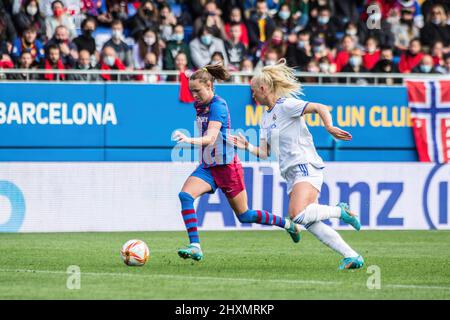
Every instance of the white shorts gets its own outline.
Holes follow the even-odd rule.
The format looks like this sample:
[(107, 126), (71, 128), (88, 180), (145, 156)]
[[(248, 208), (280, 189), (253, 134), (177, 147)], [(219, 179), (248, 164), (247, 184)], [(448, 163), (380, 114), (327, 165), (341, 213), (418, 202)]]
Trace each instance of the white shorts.
[(309, 164), (302, 164), (291, 167), (287, 170), (284, 177), (287, 183), (287, 193), (290, 194), (295, 184), (302, 182), (308, 182), (320, 192), (323, 182), (323, 169), (319, 169), (315, 167), (308, 163)]

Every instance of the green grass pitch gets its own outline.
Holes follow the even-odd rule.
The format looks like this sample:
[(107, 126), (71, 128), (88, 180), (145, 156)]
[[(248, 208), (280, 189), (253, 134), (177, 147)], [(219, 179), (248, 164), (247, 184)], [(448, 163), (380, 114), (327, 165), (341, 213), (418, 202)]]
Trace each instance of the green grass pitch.
[[(200, 231), (205, 260), (198, 262), (180, 259), (176, 253), (177, 248), (187, 243), (186, 232), (83, 233), (27, 234), (0, 234), (0, 299), (333, 299), (450, 299), (450, 231), (348, 231), (340, 232), (346, 241), (364, 256), (367, 265), (362, 270), (344, 271), (337, 270), (340, 257), (304, 231), (300, 244), (294, 244), (286, 233), (281, 231), (230, 231), (212, 232)], [(147, 243), (151, 253), (149, 262), (144, 267), (128, 267), (120, 260), (119, 251), (124, 241), (135, 238), (142, 239)], [(66, 286), (68, 275), (66, 271), (69, 265), (78, 265), (81, 271), (81, 289), (69, 290)], [(381, 289), (368, 289), (367, 282), (370, 276), (367, 267), (377, 265), (381, 272)]]

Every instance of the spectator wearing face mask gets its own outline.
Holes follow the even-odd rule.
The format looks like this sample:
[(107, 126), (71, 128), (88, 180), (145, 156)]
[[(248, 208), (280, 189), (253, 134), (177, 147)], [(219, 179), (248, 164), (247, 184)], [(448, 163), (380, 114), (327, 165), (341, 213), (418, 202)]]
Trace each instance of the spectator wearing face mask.
[[(149, 52), (145, 55), (144, 60), (144, 66), (145, 67), (140, 70), (147, 71), (158, 71), (159, 69), (157, 63), (157, 59), (158, 61), (156, 54), (152, 52)], [(145, 74), (141, 75), (138, 75), (136, 78), (137, 81), (142, 81), (146, 83), (157, 83), (161, 81), (161, 78), (159, 74)]]
[(359, 24), (351, 22), (350, 22), (346, 24), (344, 28), (345, 34), (344, 36), (349, 36), (353, 40), (354, 44), (358, 45), (360, 43), (358, 33), (358, 26)]
[(192, 68), (192, 63), (190, 49), (188, 45), (184, 40), (184, 28), (180, 23), (174, 27), (174, 31), (171, 37), (171, 40), (167, 42), (164, 55), (164, 65), (166, 70), (175, 70), (175, 59), (177, 55), (181, 52), (185, 53), (187, 60), (189, 70)]
[[(336, 67), (334, 63), (332, 63), (327, 56), (323, 56), (318, 62), (319, 70), (320, 73), (331, 74), (335, 73), (336, 71)], [(335, 78), (327, 77), (322, 77), (322, 83), (335, 83), (337, 82)]]
[[(18, 69), (34, 69), (34, 62), (32, 57), (30, 53), (28, 52), (22, 52), (22, 53), (18, 62), (16, 65), (17, 70)], [(8, 77), (9, 80), (27, 80), (25, 79), (34, 80), (38, 80), (39, 78), (38, 74), (32, 73), (28, 74), (24, 73), (15, 73), (13, 74), (9, 74)]]
[(65, 66), (74, 66), (76, 61), (78, 57), (78, 52), (77, 48), (75, 44), (69, 40), (68, 36), (68, 32), (65, 26), (61, 25), (56, 28), (54, 36), (47, 43), (45, 47), (47, 50), (48, 46), (56, 44), (60, 48), (61, 56), (62, 61)]
[(105, 42), (104, 47), (108, 46), (113, 48), (116, 52), (117, 56), (125, 65), (128, 69), (133, 68), (133, 60), (132, 51), (127, 43), (124, 42), (123, 24), (121, 20), (114, 20), (111, 24), (111, 32), (112, 34), (111, 39)]
[(192, 40), (189, 44), (193, 64), (195, 68), (200, 68), (204, 66), (206, 62), (210, 61), (212, 57), (213, 53), (217, 51), (222, 53), (224, 57), (226, 67), (228, 64), (228, 60), (224, 43), (222, 39), (214, 37), (205, 26), (201, 31), (200, 35)]
[(248, 30), (242, 18), (242, 12), (240, 8), (238, 7), (233, 7), (230, 13), (229, 20), (230, 21), (225, 24), (225, 31), (227, 39), (230, 39), (230, 29), (232, 25), (238, 24), (241, 30), (241, 35), (239, 41), (241, 42), (248, 48), (249, 45)]
[(239, 70), (241, 62), (247, 54), (247, 50), (244, 44), (240, 41), (241, 35), (241, 28), (239, 23), (237, 23), (230, 26), (230, 38), (226, 41), (225, 45), (227, 53), (230, 66), (232, 66), (234, 70)]
[(75, 38), (77, 34), (75, 25), (71, 16), (67, 14), (66, 9), (63, 2), (59, 0), (55, 0), (51, 5), (53, 15), (47, 16), (45, 21), (46, 29), (46, 33), (47, 39), (50, 39), (53, 35), (55, 31), (57, 26), (62, 25), (66, 27), (69, 32), (69, 39), (71, 40)]
[(399, 71), (402, 73), (409, 73), (419, 64), (423, 57), (423, 55), (420, 41), (417, 37), (410, 42), (410, 44), (408, 50), (403, 53), (400, 58), (399, 67)]
[(194, 23), (194, 35), (197, 36), (200, 32), (203, 27), (207, 27), (210, 33), (216, 38), (225, 39), (226, 37), (224, 29), (224, 25), (221, 16), (221, 10), (217, 6), (214, 0), (210, 0), (205, 3), (204, 8), (203, 15), (197, 18)]
[(333, 55), (331, 51), (325, 44), (325, 40), (321, 38), (317, 38), (313, 40), (313, 44), (312, 48), (313, 54), (312, 60), (313, 60), (318, 63), (321, 58), (326, 57), (328, 58), (330, 62), (335, 63), (335, 60)]
[[(97, 70), (96, 66), (92, 66), (91, 63), (91, 57), (90, 53), (86, 50), (85, 51), (84, 49), (79, 52), (78, 59), (75, 64), (74, 69), (75, 70)], [(89, 73), (83, 74), (78, 73), (76, 74), (68, 74), (67, 76), (67, 80), (72, 81), (97, 81), (101, 80), (98, 74), (87, 74)]]
[(280, 6), (280, 8), (276, 14), (274, 19), (277, 29), (281, 29), (282, 30), (284, 34), (290, 34), (290, 33), (298, 31), (297, 29), (296, 31), (296, 24), (291, 12), (289, 5), (285, 2), (284, 4)]
[(408, 8), (404, 8), (406, 9), (402, 9), (400, 19), (396, 22), (392, 24), (391, 30), (394, 35), (395, 39), (395, 46), (398, 52), (403, 52), (401, 51), (407, 50), (409, 44), (412, 39), (419, 37), (420, 31), (418, 27), (414, 23), (413, 15), (413, 11)]
[(177, 20), (173, 13), (172, 12), (171, 8), (168, 4), (164, 3), (163, 4), (160, 8), (159, 13), (160, 11), (159, 20), (159, 34), (161, 39), (166, 42), (170, 40), (173, 33), (173, 29), (177, 24)]
[(434, 68), (433, 60), (432, 56), (428, 54), (425, 54), (422, 59), (419, 65), (418, 65), (412, 69), (412, 73), (432, 74), (434, 74), (438, 73), (435, 67)]
[(14, 23), (19, 34), (23, 34), (23, 33), (28, 27), (33, 26), (37, 33), (37, 38), (42, 41), (45, 40), (46, 33), (45, 26), (45, 20), (40, 16), (38, 1), (36, 0), (25, 0), (22, 4), (19, 12), (13, 16)]
[(96, 50), (96, 44), (95, 39), (92, 34), (95, 32), (96, 27), (96, 23), (95, 18), (89, 17), (82, 21), (81, 26), (82, 34), (73, 40), (73, 42), (76, 46), (78, 50), (87, 50), (91, 55), (95, 54)]
[(274, 66), (281, 57), (279, 55), (277, 50), (270, 48), (265, 52), (265, 53), (264, 57), (258, 61), (257, 65), (256, 63), (255, 70), (259, 70), (266, 66)]
[[(310, 0), (293, 0), (287, 1), (283, 0), (278, 3), (281, 10), (281, 6), (286, 5), (288, 6), (289, 13), (290, 18), (294, 24), (292, 32), (297, 33), (302, 30), (306, 27), (309, 21), (309, 16)], [(284, 13), (285, 17), (288, 15)]]
[(283, 30), (276, 28), (273, 32), (271, 36), (261, 49), (261, 52), (262, 60), (264, 60), (265, 54), (265, 52), (269, 50), (273, 50), (277, 51), (278, 56), (281, 57), (285, 57), (287, 48), (287, 44), (284, 38)]
[[(102, 51), (100, 65), (100, 70), (126, 70), (125, 65), (118, 58), (114, 48), (110, 47), (104, 47)], [(118, 79), (118, 75), (108, 74), (105, 73), (100, 75), (103, 80), (108, 81), (115, 81)], [(120, 75), (121, 80), (128, 80), (129, 77), (125, 75)]]
[(394, 63), (393, 59), (394, 55), (393, 54), (393, 50), (389, 47), (382, 47), (380, 51), (380, 56), (378, 61), (372, 69), (371, 72), (376, 73), (399, 73), (398, 65)]
[(378, 61), (380, 56), (380, 51), (378, 48), (378, 44), (376, 39), (374, 38), (369, 37), (366, 41), (365, 50), (365, 52), (363, 56), (363, 65), (367, 70), (371, 70), (375, 65)]
[(437, 4), (432, 6), (430, 13), (427, 18), (424, 27), (421, 29), (420, 36), (421, 41), (424, 46), (431, 46), (434, 42), (439, 41), (443, 42), (444, 46), (450, 46), (450, 26), (448, 23), (448, 14), (442, 5)]
[(330, 48), (335, 48), (337, 43), (336, 34), (337, 30), (334, 22), (331, 17), (331, 12), (329, 7), (323, 7), (319, 9), (317, 20), (311, 20), (306, 29), (312, 34), (312, 38), (321, 38), (325, 39), (326, 46)]
[(145, 66), (145, 58), (148, 52), (153, 52), (157, 57), (157, 64), (161, 65), (160, 61), (161, 57), (160, 56), (160, 52), (159, 39), (157, 33), (152, 29), (146, 29), (133, 48), (133, 55), (134, 65), (135, 69), (143, 69)]
[(303, 71), (307, 64), (313, 57), (312, 47), (310, 43), (310, 35), (307, 30), (303, 30), (298, 33), (297, 37), (290, 39), (287, 47), (286, 56), (287, 61), (288, 65), (295, 68), (299, 68)]
[(15, 40), (11, 52), (11, 56), (14, 62), (17, 62), (23, 51), (24, 52), (28, 52), (31, 54), (32, 58), (35, 63), (40, 63), (44, 57), (45, 53), (42, 43), (37, 39), (37, 35), (36, 31), (33, 26), (29, 26), (23, 33), (22, 37)]
[(378, 78), (378, 84), (387, 84), (385, 85), (401, 84), (403, 79), (397, 78), (390, 78), (385, 75), (392, 73), (399, 73), (398, 66), (394, 63), (393, 58), (393, 50), (388, 47), (382, 47), (380, 55), (380, 59), (371, 71), (372, 73), (376, 73), (385, 74), (384, 78)]
[[(61, 59), (60, 48), (56, 45), (52, 45), (47, 48), (46, 54), (46, 58), (41, 65), (41, 68), (45, 70), (64, 70), (65, 67)], [(61, 80), (66, 80), (66, 75), (62, 73), (54, 72), (56, 73), (50, 73), (42, 74), (41, 79), (49, 81), (53, 81), (58, 79)]]
[(137, 11), (135, 15), (128, 20), (127, 27), (130, 32), (130, 36), (134, 38), (135, 42), (139, 40), (143, 32), (148, 29), (154, 29), (158, 27), (158, 16), (159, 14), (157, 9), (151, 0), (144, 0)]
[[(356, 48), (351, 51), (349, 59), (347, 64), (342, 68), (341, 72), (346, 73), (367, 73), (368, 71), (362, 64), (362, 52), (360, 48)], [(365, 85), (369, 84), (373, 80), (367, 78), (359, 77), (351, 77), (349, 82), (354, 84)], [(340, 83), (347, 83), (347, 78), (341, 78), (337, 81)]]
[(348, 73), (364, 73), (369, 71), (363, 66), (362, 54), (361, 49), (357, 48), (356, 48), (351, 51), (349, 59), (347, 64), (342, 68), (341, 72)]

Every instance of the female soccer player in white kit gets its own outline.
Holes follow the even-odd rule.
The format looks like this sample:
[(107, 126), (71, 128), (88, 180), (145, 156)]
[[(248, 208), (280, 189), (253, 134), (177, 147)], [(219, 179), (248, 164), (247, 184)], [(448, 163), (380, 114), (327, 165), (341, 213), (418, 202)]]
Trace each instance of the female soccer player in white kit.
[(340, 202), (337, 206), (318, 205), (318, 198), (323, 181), (323, 172), (324, 164), (317, 152), (311, 135), (302, 116), (307, 113), (318, 113), (322, 120), (327, 131), (334, 137), (341, 140), (351, 140), (351, 134), (333, 126), (332, 118), (327, 106), (322, 104), (303, 101), (297, 97), (301, 90), (301, 86), (294, 76), (294, 70), (288, 67), (285, 60), (281, 59), (276, 65), (264, 67), (252, 80), (251, 85), (253, 96), (259, 104), (269, 106), (262, 116), (260, 143), (259, 147), (251, 145), (243, 135), (228, 137), (238, 148), (245, 149), (263, 159), (267, 158), (273, 151), (278, 158), (281, 174), (287, 183), (287, 191), (290, 197), (289, 208), (289, 216), (294, 222), (302, 225), (322, 242), (343, 256), (339, 269), (354, 269), (361, 268), (364, 264), (363, 258), (349, 246), (335, 230), (321, 221), (330, 218), (338, 218), (353, 226), (358, 231), (361, 226), (357, 216), (350, 212), (348, 205)]

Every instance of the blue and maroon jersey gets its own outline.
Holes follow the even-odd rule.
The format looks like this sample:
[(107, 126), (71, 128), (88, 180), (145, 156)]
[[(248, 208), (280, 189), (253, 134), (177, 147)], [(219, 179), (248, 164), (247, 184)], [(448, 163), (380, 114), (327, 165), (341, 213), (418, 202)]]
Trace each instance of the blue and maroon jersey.
[(208, 128), (209, 121), (217, 121), (222, 123), (220, 131), (214, 145), (204, 146), (201, 149), (201, 163), (205, 168), (232, 163), (235, 156), (235, 147), (231, 144), (227, 143), (227, 137), (228, 133), (231, 128), (231, 123), (229, 110), (226, 101), (215, 94), (213, 98), (207, 105), (201, 105), (197, 103), (193, 103), (197, 114), (196, 120), (201, 136), (204, 136)]

